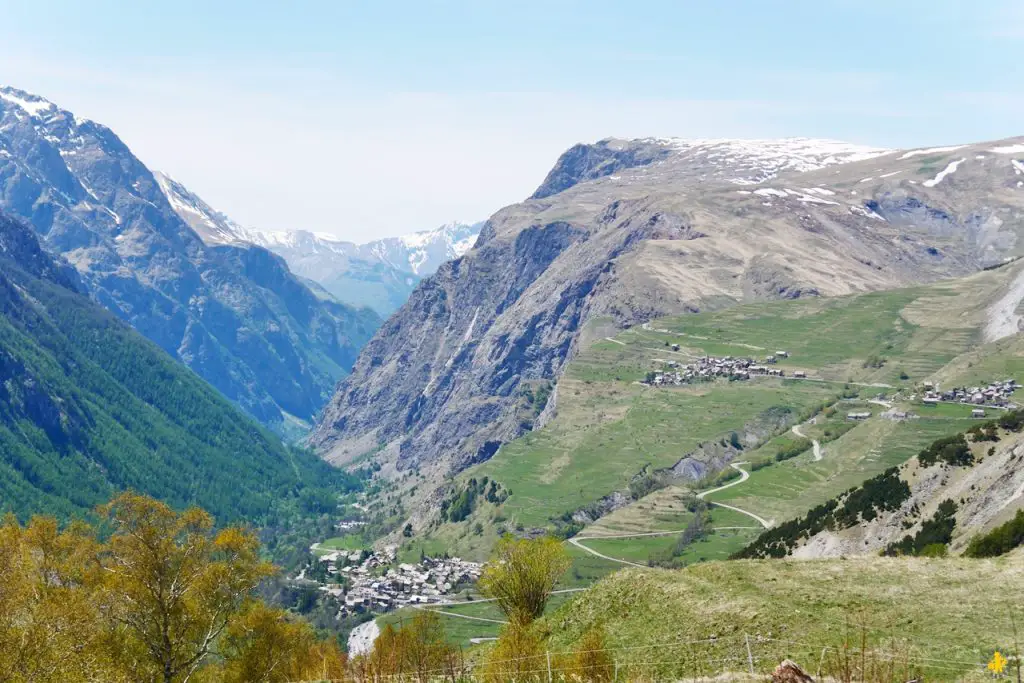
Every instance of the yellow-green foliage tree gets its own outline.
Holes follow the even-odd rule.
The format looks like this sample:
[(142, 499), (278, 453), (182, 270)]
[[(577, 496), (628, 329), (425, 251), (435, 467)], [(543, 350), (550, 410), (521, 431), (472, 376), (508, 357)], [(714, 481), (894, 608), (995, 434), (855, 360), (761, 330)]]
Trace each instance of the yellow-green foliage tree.
[(458, 681), (465, 670), (460, 650), (447, 643), (440, 618), (435, 612), (420, 612), (404, 627), (396, 629), (390, 624), (385, 625), (378, 636), (370, 653), (355, 659), (352, 668), (358, 681), (385, 680), (396, 677), (405, 677), (412, 681), (423, 682), (438, 680)]
[(493, 599), (511, 622), (526, 625), (542, 615), (556, 583), (569, 567), (571, 561), (561, 543), (550, 537), (535, 539), (515, 539), (506, 535), (498, 544), (491, 560), (483, 572), (478, 585), (484, 595)]
[(137, 672), (138, 680), (172, 682), (190, 677), (207, 659), (213, 646), (232, 619), (243, 613), (260, 581), (272, 574), (272, 567), (258, 558), (259, 544), (253, 533), (234, 526), (214, 533), (212, 517), (195, 507), (179, 514), (166, 505), (147, 497), (126, 493), (100, 509), (106, 521), (111, 524), (113, 533), (100, 554), (100, 561), (107, 575), (105, 585), (110, 598), (105, 613), (111, 622), (119, 626), (118, 657)]
[(510, 681), (525, 682), (547, 680), (547, 657), (542, 640), (531, 625), (513, 621), (504, 627), (497, 642), (488, 654), (485, 666), (485, 678), (490, 683), (503, 683)]
[(299, 621), (284, 611), (258, 603), (228, 626), (219, 650), (226, 660), (222, 674), (225, 683), (281, 683), (300, 680), (336, 680), (346, 678), (346, 658), (333, 643), (317, 641), (314, 632), (307, 623)]
[(344, 671), (344, 657), (332, 643), (317, 641), (311, 627), (263, 605), (252, 596), (256, 586), (273, 568), (259, 559), (257, 540), (252, 532), (238, 527), (215, 531), (211, 517), (197, 508), (179, 513), (152, 499), (126, 492), (98, 511), (105, 525), (103, 536), (79, 522), (61, 531), (53, 518), (33, 518), (24, 528), (11, 516), (0, 523), (0, 681), (13, 683), (144, 682), (183, 683), (187, 681), (276, 681), (318, 678), (323, 670)]
[(34, 518), (24, 529), (13, 516), (7, 516), (0, 527), (0, 682), (71, 683), (96, 680), (127, 681), (131, 678), (115, 666), (109, 649), (110, 635), (99, 609), (103, 573), (94, 560), (98, 546), (89, 529), (77, 524), (62, 532), (53, 518)]
[(540, 638), (530, 624), (542, 615), (556, 583), (572, 563), (562, 544), (555, 539), (548, 537), (537, 539), (516, 539), (506, 536), (498, 544), (490, 562), (481, 576), (478, 586), (484, 595), (493, 599), (510, 621), (487, 657), (487, 680), (496, 681), (516, 680), (520, 681), (539, 680), (541, 671), (546, 675), (548, 663)]

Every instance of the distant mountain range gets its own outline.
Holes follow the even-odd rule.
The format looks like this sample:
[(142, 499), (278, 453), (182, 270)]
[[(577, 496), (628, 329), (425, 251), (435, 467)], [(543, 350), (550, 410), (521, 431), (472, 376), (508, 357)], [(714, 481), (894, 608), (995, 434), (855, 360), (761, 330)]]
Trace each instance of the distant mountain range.
[(422, 278), (433, 273), (445, 262), (461, 256), (473, 246), (482, 224), (451, 223), (435, 229), (358, 244), (341, 240), (331, 235), (300, 230), (276, 232), (254, 230), (240, 225), (208, 204), (196, 194), (168, 175), (157, 172), (155, 177), (174, 210), (209, 245), (259, 245), (283, 257), (294, 273), (317, 283), (341, 301), (358, 306), (367, 306), (386, 316), (402, 305)]
[(206, 244), (172, 206), (151, 171), (105, 126), (76, 116), (33, 94), (6, 87), (0, 89), (0, 209), (31, 223), (49, 251), (64, 257), (77, 271), (90, 296), (192, 369), (262, 422), (280, 429), (313, 419), (381, 321), (373, 311), (342, 304), (293, 275), (282, 258), (255, 243)]

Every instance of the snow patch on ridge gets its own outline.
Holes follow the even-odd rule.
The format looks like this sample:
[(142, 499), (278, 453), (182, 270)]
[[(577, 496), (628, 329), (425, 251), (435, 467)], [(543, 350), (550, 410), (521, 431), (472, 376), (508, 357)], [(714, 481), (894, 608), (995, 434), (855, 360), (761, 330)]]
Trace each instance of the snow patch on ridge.
[(966, 159), (962, 158), (951, 162), (932, 179), (923, 182), (922, 184), (926, 187), (934, 187), (943, 180), (946, 176), (955, 172), (960, 164), (964, 162)]
[(52, 110), (56, 110), (56, 106), (52, 103), (38, 96), (11, 88), (0, 88), (0, 98), (20, 108), (31, 117), (37, 117), (44, 112)]
[(955, 146), (925, 148), (908, 151), (898, 158), (901, 160), (907, 159), (915, 156), (936, 153), (949, 152), (959, 150), (967, 145), (957, 145)]
[(999, 146), (990, 149), (989, 151), (1000, 154), (1024, 154), (1024, 144), (1015, 144), (1017, 145)]

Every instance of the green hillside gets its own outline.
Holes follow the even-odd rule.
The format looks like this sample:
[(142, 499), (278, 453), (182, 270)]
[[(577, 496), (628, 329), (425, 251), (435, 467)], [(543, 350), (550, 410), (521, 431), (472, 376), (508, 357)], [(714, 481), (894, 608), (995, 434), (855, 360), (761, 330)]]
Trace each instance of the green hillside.
[(766, 675), (784, 658), (791, 658), (814, 674), (819, 667), (834, 674), (844, 649), (860, 663), (860, 648), (866, 646), (866, 660), (879, 666), (891, 661), (926, 680), (981, 679), (992, 651), (1015, 652), (1012, 610), (1019, 610), (1019, 597), (1024, 589), (1024, 556), (1016, 553), (996, 560), (875, 558), (820, 561), (773, 560), (713, 562), (674, 571), (631, 569), (617, 573), (545, 617), (542, 629), (551, 633), (551, 650), (569, 649), (591, 625), (603, 623), (615, 661), (630, 677), (663, 680), (732, 671), (746, 672), (751, 664), (759, 675)]
[(291, 498), (307, 485), (341, 490), (354, 482), (308, 453), (289, 448), (246, 416), (192, 372), (76, 290), (73, 276), (53, 263), (25, 227), (0, 215), (0, 394), (0, 509), (22, 516), (46, 511), (63, 517), (77, 515), (109, 499), (114, 492), (130, 487), (179, 507), (193, 503), (210, 511), (221, 521), (261, 518), (276, 500)]
[[(713, 527), (733, 527), (692, 544), (678, 559), (679, 563), (725, 558), (742, 547), (761, 531), (758, 521), (713, 504), (722, 503), (751, 512), (769, 523), (780, 523), (907, 459), (939, 437), (962, 431), (970, 424), (970, 408), (957, 405), (923, 408), (916, 393), (924, 381), (971, 383), (1022, 375), (1024, 356), (1013, 337), (988, 345), (982, 341), (988, 306), (1001, 295), (1020, 270), (1012, 266), (926, 286), (843, 297), (745, 304), (721, 311), (661, 320), (606, 338), (599, 335), (569, 365), (555, 390), (556, 416), (542, 428), (503, 446), (492, 459), (463, 473), (450, 488), (453, 501), (472, 479), (495, 481), (508, 495), (495, 501), (477, 497), (468, 518), (437, 524), (407, 544), (407, 552), (448, 550), (453, 553), (482, 557), (500, 533), (542, 528), (579, 536), (576, 540), (608, 557), (641, 564), (676, 543), (675, 535), (623, 538), (629, 534), (682, 531), (693, 515), (674, 499), (689, 492), (709, 491), (741, 473), (728, 467), (715, 481), (727, 461), (740, 462), (750, 478), (709, 495)], [(706, 355), (763, 358), (781, 350), (789, 354), (772, 367), (783, 369), (785, 377), (756, 377), (746, 381), (721, 380), (662, 387), (642, 383), (650, 372), (666, 369), (669, 361), (686, 364)], [(899, 421), (880, 417), (888, 409), (918, 414), (918, 419)], [(871, 412), (870, 419), (854, 423), (845, 417), (851, 412)], [(601, 507), (601, 499), (618, 492), (617, 505)], [(668, 470), (688, 457), (688, 472)], [(822, 458), (812, 452), (811, 439), (821, 442)], [(580, 511), (596, 522), (581, 529)], [(617, 563), (590, 557), (610, 571)], [(620, 536), (614, 539), (580, 541), (599, 536)]]

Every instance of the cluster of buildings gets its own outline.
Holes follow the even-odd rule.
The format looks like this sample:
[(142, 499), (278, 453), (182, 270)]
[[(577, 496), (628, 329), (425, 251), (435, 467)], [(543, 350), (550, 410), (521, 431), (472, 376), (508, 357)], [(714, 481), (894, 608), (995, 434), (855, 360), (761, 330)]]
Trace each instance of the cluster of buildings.
[(319, 586), (320, 590), (336, 598), (340, 604), (339, 617), (366, 611), (386, 612), (407, 605), (425, 604), (442, 602), (480, 577), (484, 565), (455, 558), (425, 558), (416, 564), (396, 564), (396, 549), (392, 546), (379, 551), (335, 551), (319, 557), (316, 561), (325, 564), (329, 582)]
[[(648, 373), (645, 383), (653, 386), (676, 385), (715, 380), (713, 379), (747, 380), (756, 375), (783, 377), (786, 373), (781, 369), (773, 367), (780, 358), (786, 358), (790, 355), (784, 351), (779, 351), (774, 355), (768, 356), (762, 365), (751, 358), (705, 356), (690, 364), (681, 364), (676, 361), (666, 361), (666, 368), (661, 371)], [(798, 370), (792, 374), (797, 378), (806, 378), (806, 373)]]
[[(1007, 379), (1002, 381), (991, 383), (983, 387), (958, 387), (943, 391), (938, 386), (931, 383), (924, 383), (922, 403), (926, 405), (934, 405), (940, 402), (955, 402), (980, 406), (1009, 407), (1011, 403), (1011, 395), (1022, 386), (1012, 379)], [(983, 417), (985, 412), (981, 411), (980, 415), (975, 416)]]

